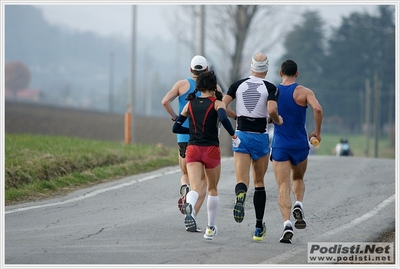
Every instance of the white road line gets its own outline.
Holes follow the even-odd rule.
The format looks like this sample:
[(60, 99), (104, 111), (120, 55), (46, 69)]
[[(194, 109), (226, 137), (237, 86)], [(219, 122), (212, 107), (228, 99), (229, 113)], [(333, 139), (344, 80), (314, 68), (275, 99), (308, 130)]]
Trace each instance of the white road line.
[[(350, 228), (357, 226), (361, 223), (374, 216), (380, 211), (382, 210), (390, 204), (395, 202), (395, 194), (383, 201), (367, 213), (343, 225), (325, 233), (318, 237), (318, 240), (331, 237), (335, 234)], [(304, 248), (293, 248), (293, 249), (269, 259), (261, 263), (264, 264), (279, 264), (284, 262), (295, 256), (304, 252)]]
[(5, 214), (15, 213), (18, 212), (41, 208), (48, 207), (65, 204), (78, 201), (98, 195), (109, 191), (118, 189), (129, 186), (152, 179), (157, 178), (163, 176), (167, 174), (172, 174), (180, 172), (180, 169), (175, 170), (156, 174), (141, 178), (125, 183), (106, 188), (87, 193), (78, 197), (63, 201), (47, 204), (33, 206), (13, 209), (11, 210), (5, 211)]
[[(126, 183), (99, 190), (94, 191), (89, 193), (87, 193), (78, 197), (67, 200), (54, 203), (39, 205), (27, 207), (13, 209), (11, 210), (5, 211), (5, 214), (9, 214), (19, 212), (35, 209), (65, 204), (82, 200), (88, 198), (113, 190), (118, 189), (138, 183), (170, 174), (179, 173), (181, 169), (177, 169), (175, 170), (169, 171), (167, 172), (159, 173), (142, 178)], [(221, 162), (225, 162), (228, 161), (233, 160), (233, 157), (225, 157), (221, 159)]]

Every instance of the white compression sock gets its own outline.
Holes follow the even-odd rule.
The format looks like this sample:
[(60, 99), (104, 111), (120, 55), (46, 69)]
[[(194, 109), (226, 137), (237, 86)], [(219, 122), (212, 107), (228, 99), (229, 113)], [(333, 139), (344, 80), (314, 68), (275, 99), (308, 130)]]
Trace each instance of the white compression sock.
[(192, 215), (195, 216), (196, 216), (196, 213), (194, 211), (194, 205), (195, 205), (197, 201), (199, 196), (198, 192), (192, 190), (190, 191), (189, 192), (186, 197), (186, 202), (191, 204), (193, 209)]
[(209, 194), (207, 201), (207, 205), (208, 221), (208, 225), (210, 226), (214, 226), (218, 211), (219, 203), (219, 196), (210, 196)]

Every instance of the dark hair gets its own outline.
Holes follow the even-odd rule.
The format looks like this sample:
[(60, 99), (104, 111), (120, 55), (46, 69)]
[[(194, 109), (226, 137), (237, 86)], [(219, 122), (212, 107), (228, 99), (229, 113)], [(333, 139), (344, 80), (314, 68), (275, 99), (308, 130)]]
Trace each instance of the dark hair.
[[(196, 75), (197, 76), (201, 74), (202, 73), (206, 72), (206, 69), (202, 70), (196, 70), (192, 69), (192, 74)], [(195, 67), (200, 66), (198, 67), (202, 67), (200, 65), (196, 65)]]
[(294, 76), (298, 70), (297, 64), (292, 60), (285, 60), (281, 65), (281, 70), (283, 74), (283, 75), (290, 76)]
[(216, 98), (219, 100), (222, 100), (222, 93), (217, 90), (217, 79), (215, 73), (211, 70), (212, 71), (207, 71), (202, 73), (197, 77), (196, 82), (196, 87), (195, 91), (191, 93), (187, 96), (186, 100), (193, 100), (196, 96), (197, 91), (203, 92), (213, 90), (215, 91)]

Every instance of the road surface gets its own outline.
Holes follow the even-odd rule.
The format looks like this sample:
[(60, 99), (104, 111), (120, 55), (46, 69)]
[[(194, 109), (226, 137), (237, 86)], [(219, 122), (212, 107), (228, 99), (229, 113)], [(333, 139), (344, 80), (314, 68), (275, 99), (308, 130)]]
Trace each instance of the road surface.
[[(303, 230), (294, 230), (293, 244), (278, 243), (284, 225), (277, 203), (277, 189), (271, 163), (265, 178), (267, 195), (267, 202), (265, 218), (268, 233), (262, 242), (254, 242), (252, 238), (255, 221), (253, 202), (253, 185), (251, 184), (246, 200), (246, 216), (242, 223), (236, 223), (233, 218), (233, 211), (235, 178), (232, 158), (223, 158), (222, 173), (219, 186), (220, 206), (217, 218), (218, 234), (212, 241), (206, 241), (201, 233), (185, 232), (184, 217), (177, 207), (180, 172), (178, 167), (170, 167), (77, 191), (64, 197), (38, 202), (5, 207), (5, 265), (31, 264), (76, 265), (108, 264), (110, 269), (119, 265), (228, 264), (307, 264), (307, 242), (370, 242), (382, 232), (395, 226), (395, 160), (350, 157), (317, 156), (311, 155), (305, 179), (306, 193), (303, 203), (308, 227)], [(200, 228), (205, 229), (207, 218), (205, 202), (197, 218)]]

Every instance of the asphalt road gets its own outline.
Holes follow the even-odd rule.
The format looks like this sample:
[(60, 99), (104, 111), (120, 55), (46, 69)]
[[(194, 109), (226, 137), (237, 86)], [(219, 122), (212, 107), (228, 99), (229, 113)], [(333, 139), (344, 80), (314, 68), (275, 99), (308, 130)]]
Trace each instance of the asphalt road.
[[(246, 217), (240, 225), (234, 221), (232, 211), (233, 207), (235, 179), (232, 158), (223, 159), (222, 172), (219, 186), (220, 204), (217, 220), (218, 234), (212, 241), (206, 241), (201, 233), (185, 232), (183, 215), (178, 211), (177, 204), (180, 173), (177, 167), (170, 167), (145, 174), (128, 177), (120, 180), (77, 191), (67, 196), (39, 202), (9, 206), (5, 208), (5, 265), (51, 265), (82, 265), (105, 264), (110, 268), (122, 265), (225, 264), (231, 265), (238, 264), (307, 264), (307, 242), (370, 242), (383, 232), (395, 226), (395, 160), (349, 157), (313, 156), (309, 157), (309, 164), (305, 179), (306, 193), (303, 203), (308, 227), (303, 230), (294, 230), (293, 244), (283, 244), (278, 242), (282, 232), (283, 224), (277, 202), (277, 189), (271, 164), (266, 175), (267, 204), (265, 218), (268, 233), (262, 242), (254, 242), (252, 238), (255, 221), (253, 202), (253, 185), (251, 185), (246, 201)], [(203, 232), (207, 223), (206, 202), (196, 218)]]

